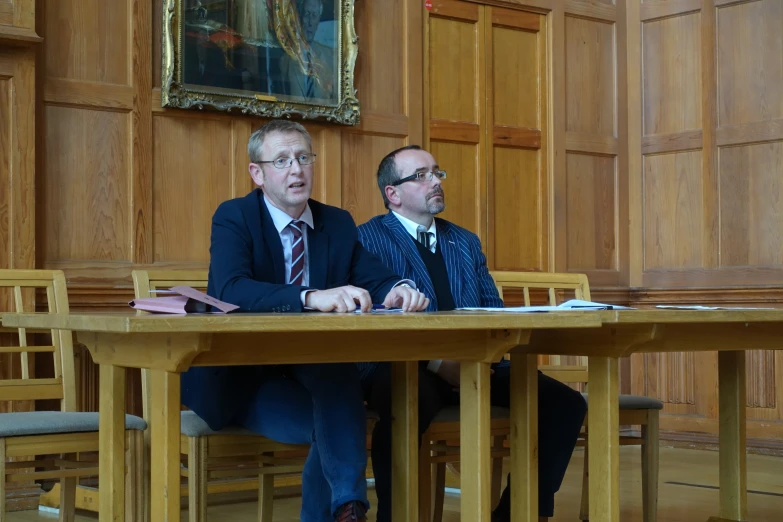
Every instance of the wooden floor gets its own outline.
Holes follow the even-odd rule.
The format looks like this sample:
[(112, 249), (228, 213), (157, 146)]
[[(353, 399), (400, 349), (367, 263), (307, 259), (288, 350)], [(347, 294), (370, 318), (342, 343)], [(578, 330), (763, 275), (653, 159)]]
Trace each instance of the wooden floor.
[[(709, 516), (717, 515), (718, 493), (718, 452), (666, 448), (662, 448), (660, 454), (659, 522), (706, 521)], [(783, 458), (748, 454), (749, 522), (783, 522)], [(640, 462), (638, 447), (622, 447), (621, 452), (621, 521), (626, 522), (642, 522), (641, 501)], [(583, 451), (576, 450), (563, 485), (556, 499), (556, 515), (552, 522), (578, 521)], [(235, 522), (253, 522), (256, 518), (256, 503), (247, 503), (209, 507), (210, 520), (231, 520)], [(274, 522), (298, 522), (300, 498), (276, 499), (274, 514)], [(29, 511), (8, 514), (7, 522), (26, 522), (56, 520), (57, 514)], [(448, 495), (444, 522), (459, 522), (459, 496)], [(78, 522), (94, 521), (98, 518), (91, 513), (76, 517)], [(187, 513), (183, 512), (183, 521), (187, 521)], [(374, 494), (371, 490), (371, 502), (374, 502)]]

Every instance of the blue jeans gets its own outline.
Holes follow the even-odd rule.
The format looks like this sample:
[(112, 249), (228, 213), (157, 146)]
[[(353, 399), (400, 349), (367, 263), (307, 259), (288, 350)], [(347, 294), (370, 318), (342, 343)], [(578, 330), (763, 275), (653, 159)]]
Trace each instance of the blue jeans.
[(247, 409), (238, 416), (237, 422), (249, 430), (279, 442), (294, 444), (310, 444), (310, 449), (302, 475), (302, 505), (300, 518), (302, 522), (334, 522), (334, 512), (342, 505), (351, 501), (361, 501), (368, 509), (365, 472), (367, 460), (366, 447), (366, 416), (358, 371), (353, 364), (305, 364), (266, 368), (258, 372), (259, 381), (249, 395)]

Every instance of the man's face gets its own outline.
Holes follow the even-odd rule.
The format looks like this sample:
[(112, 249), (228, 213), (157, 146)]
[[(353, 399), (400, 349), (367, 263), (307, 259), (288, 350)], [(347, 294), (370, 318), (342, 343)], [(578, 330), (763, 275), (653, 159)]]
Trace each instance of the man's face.
[[(435, 176), (429, 181), (408, 181), (395, 187), (400, 203), (399, 213), (406, 216), (422, 216), (426, 214), (433, 216), (445, 210), (445, 196), (442, 186), (442, 181)], [(431, 154), (423, 150), (405, 150), (396, 155), (395, 161), (399, 180), (418, 172), (432, 172), (438, 170), (439, 166)]]
[[(300, 165), (298, 161), (294, 160), (289, 167), (279, 169), (270, 163), (256, 164), (251, 162), (249, 170), (255, 183), (261, 187), (268, 198), (275, 206), (295, 218), (301, 215), (311, 194), (313, 175), (313, 165)], [(284, 133), (272, 132), (266, 136), (262, 145), (261, 156), (261, 161), (273, 161), (279, 158), (297, 158), (301, 155), (311, 153), (311, 149), (303, 135), (296, 131)]]
[(303, 0), (305, 1), (301, 4), (302, 8), (300, 13), (300, 17), (307, 42), (311, 43), (314, 39), (318, 26), (319, 25), (323, 7), (322, 0)]

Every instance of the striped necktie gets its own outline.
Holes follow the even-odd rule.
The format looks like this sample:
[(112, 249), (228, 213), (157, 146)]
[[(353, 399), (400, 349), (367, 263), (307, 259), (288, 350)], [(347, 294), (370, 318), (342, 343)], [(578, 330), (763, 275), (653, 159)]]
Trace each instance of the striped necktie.
[(304, 269), (304, 241), (301, 221), (293, 220), (287, 225), (292, 230), (293, 239), (291, 257), (291, 268), (289, 284), (298, 285), (303, 285)]
[(419, 225), (417, 228), (417, 233), (418, 241), (426, 248), (431, 251), (432, 250), (431, 245), (431, 234), (428, 229), (423, 226)]

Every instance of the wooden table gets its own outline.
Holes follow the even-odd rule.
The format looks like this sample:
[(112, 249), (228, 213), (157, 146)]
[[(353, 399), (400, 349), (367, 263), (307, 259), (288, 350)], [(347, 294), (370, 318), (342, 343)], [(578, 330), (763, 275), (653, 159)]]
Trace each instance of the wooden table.
[[(589, 459), (590, 521), (619, 522), (619, 492), (618, 359), (633, 353), (719, 351), (719, 366), (720, 503), (718, 516), (710, 518), (710, 522), (747, 521), (747, 504), (745, 438), (746, 379), (744, 350), (775, 350), (783, 348), (783, 310), (731, 310), (697, 311), (656, 309), (600, 312), (603, 327), (598, 328), (534, 330), (528, 343), (514, 351), (512, 368), (512, 372), (531, 372), (535, 362), (535, 354), (588, 355), (589, 377), (588, 451)], [(535, 391), (531, 390), (512, 411), (518, 420), (525, 414), (535, 419)], [(512, 451), (512, 473), (521, 473), (530, 468), (524, 455), (515, 458)], [(513, 508), (532, 509), (527, 498), (520, 503), (512, 501)], [(533, 513), (524, 513), (531, 521)]]
[[(2, 321), (6, 327), (59, 328), (74, 330), (100, 366), (100, 521), (124, 521), (124, 452), (125, 367), (151, 368), (151, 456), (155, 471), (151, 477), (151, 521), (180, 521), (180, 373), (193, 366), (375, 361), (393, 361), (393, 500), (395, 522), (411, 522), (418, 517), (418, 365), (416, 361), (431, 359), (461, 360), (461, 519), (478, 522), (490, 521), (489, 365), (512, 348), (530, 342), (539, 329), (548, 329), (543, 337), (565, 335), (564, 328), (602, 331), (599, 313), (582, 311), (535, 314), (452, 312), (409, 314), (280, 314), (197, 316), (85, 314), (56, 315), (40, 314), (3, 314)], [(515, 509), (519, 520), (537, 521), (536, 392), (535, 356), (530, 355), (511, 367), (515, 431), (512, 439), (515, 470), (525, 480), (515, 480), (515, 497), (523, 510)], [(605, 372), (617, 366), (614, 352), (605, 356), (607, 368), (590, 367), (595, 389), (615, 383)], [(601, 496), (591, 505), (617, 504), (616, 489), (603, 492), (598, 485), (591, 491)], [(600, 451), (618, 436), (607, 432), (590, 459), (601, 463)], [(591, 419), (617, 417), (616, 403), (613, 411), (610, 406)], [(594, 438), (608, 429), (595, 427)], [(616, 465), (616, 452), (605, 459)]]

